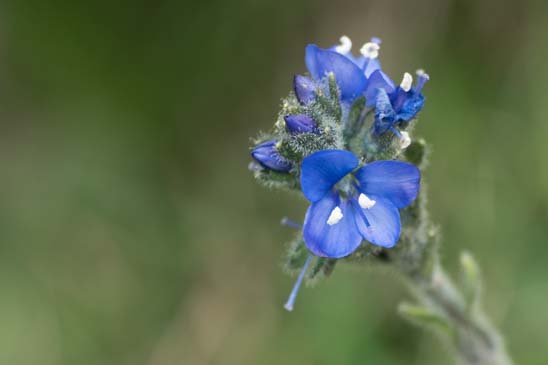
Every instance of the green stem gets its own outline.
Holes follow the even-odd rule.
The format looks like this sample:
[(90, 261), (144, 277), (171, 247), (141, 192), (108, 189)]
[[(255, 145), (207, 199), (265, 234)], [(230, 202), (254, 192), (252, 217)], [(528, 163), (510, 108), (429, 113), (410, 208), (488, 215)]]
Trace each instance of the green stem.
[[(450, 345), (454, 352), (457, 364), (466, 365), (511, 365), (512, 362), (507, 352), (501, 336), (491, 324), (481, 309), (479, 305), (468, 305), (464, 297), (437, 262), (430, 274), (424, 273), (404, 273), (411, 291), (422, 306), (416, 307), (404, 306), (399, 308), (402, 314), (412, 321), (434, 329), (439, 336)], [(438, 325), (443, 322), (443, 326)]]

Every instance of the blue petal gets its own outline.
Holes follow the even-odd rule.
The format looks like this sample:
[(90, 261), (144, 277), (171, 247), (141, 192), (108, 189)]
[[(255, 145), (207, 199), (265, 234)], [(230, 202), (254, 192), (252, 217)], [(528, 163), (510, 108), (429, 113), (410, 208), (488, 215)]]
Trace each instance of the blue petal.
[(378, 58), (373, 59), (364, 57), (364, 61), (361, 66), (364, 71), (365, 76), (369, 79), (372, 74), (372, 73), (376, 71), (381, 69), (380, 60), (379, 62)]
[[(303, 230), (303, 238), (306, 245), (311, 252), (318, 256), (324, 257), (337, 258), (343, 257), (352, 253), (362, 243), (362, 238), (356, 226), (353, 207), (348, 201), (344, 201), (335, 193), (331, 192), (319, 201), (312, 204), (306, 213)], [(343, 216), (338, 223), (332, 225), (326, 224), (332, 212), (337, 206), (340, 208)]]
[(352, 200), (352, 204), (355, 210), (356, 225), (360, 233), (365, 240), (373, 244), (388, 248), (395, 246), (400, 236), (400, 217), (398, 209), (389, 201), (378, 196), (370, 195), (369, 198), (375, 201), (375, 205), (368, 209), (362, 209), (356, 200)]
[(315, 82), (309, 78), (301, 75), (296, 75), (293, 81), (294, 91), (297, 98), (299, 102), (303, 105), (309, 104), (311, 102), (315, 99), (315, 91), (317, 87)]
[(271, 140), (262, 143), (253, 148), (251, 153), (252, 157), (264, 167), (273, 170), (281, 172), (288, 172), (292, 167), (291, 163), (286, 160), (280, 155), (275, 146), (276, 144), (276, 140)]
[(340, 90), (342, 100), (351, 100), (362, 94), (366, 86), (367, 80), (361, 69), (352, 61), (339, 53), (328, 50), (321, 49), (315, 45), (308, 45), (306, 48), (305, 62), (310, 73), (314, 79), (319, 80), (323, 78), (329, 73), (333, 73)]
[(411, 91), (401, 107), (401, 109), (397, 113), (396, 121), (408, 121), (412, 119), (421, 111), (424, 104), (425, 97), (422, 94)]
[(382, 70), (378, 69), (372, 73), (367, 82), (367, 86), (365, 92), (368, 107), (372, 107), (376, 104), (378, 95), (378, 90), (380, 89), (384, 90), (387, 94), (391, 94), (395, 91), (395, 87), (394, 83), (387, 74), (385, 74)]
[(365, 66), (366, 60), (367, 60), (366, 57), (362, 56), (355, 57), (353, 54), (349, 53), (345, 55), (348, 58), (361, 69), (363, 70)]
[(327, 50), (331, 51), (336, 52), (344, 56), (350, 60), (360, 68), (363, 69), (366, 59), (365, 57), (360, 55), (361, 56), (356, 57), (351, 53), (353, 52), (342, 53), (337, 51), (337, 49), (340, 45), (341, 44), (336, 44), (327, 49)]
[(395, 207), (400, 208), (406, 207), (416, 199), (420, 186), (421, 175), (419, 170), (415, 165), (400, 161), (375, 161), (360, 168), (354, 175), (359, 182), (359, 190), (367, 196), (372, 195), (381, 197), (391, 202)]
[(292, 134), (311, 133), (317, 133), (318, 131), (317, 125), (313, 119), (308, 116), (304, 114), (299, 114), (297, 115), (288, 115), (284, 117), (285, 122), (287, 130)]
[(314, 153), (308, 156), (303, 160), (300, 180), (303, 193), (310, 202), (315, 202), (323, 198), (336, 183), (358, 166), (358, 159), (354, 154), (348, 151), (338, 150), (323, 150)]
[(384, 89), (378, 89), (376, 97), (375, 113), (374, 130), (376, 134), (382, 134), (385, 132), (395, 123), (397, 115), (393, 108), (389, 97), (387, 93)]
[(404, 90), (399, 86), (398, 86), (395, 91), (390, 97), (393, 109), (396, 111), (400, 111), (403, 105), (409, 97), (410, 97), (411, 93), (410, 91), (407, 92)]

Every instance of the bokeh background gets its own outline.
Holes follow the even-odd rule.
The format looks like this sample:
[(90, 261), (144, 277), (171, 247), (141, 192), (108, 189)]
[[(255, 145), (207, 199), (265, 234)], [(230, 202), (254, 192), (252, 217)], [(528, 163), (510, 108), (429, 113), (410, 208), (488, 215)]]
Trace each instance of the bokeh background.
[(425, 90), (428, 100), (415, 135), (422, 135), (434, 146), (428, 178), (432, 217), (443, 228), (443, 262), (456, 276), (459, 251), (470, 249), (482, 265), (486, 282), (486, 309), (507, 338), (509, 349), (519, 364), (546, 364), (548, 229), (548, 2), (541, 0), (296, 1), (292, 0), (176, 1), (84, 1), (2, 0), (0, 12), (0, 364), (36, 365), (365, 364), (446, 364), (451, 358), (433, 337), (401, 320), (394, 312), (399, 302), (410, 297), (398, 280), (387, 273), (338, 267), (330, 279), (301, 293), (294, 313), (286, 313), (282, 307), (294, 281), (281, 271), (281, 253), (294, 232), (277, 224), (284, 215), (300, 220), (307, 204), (293, 195), (267, 191), (256, 184), (247, 170), (249, 137), (272, 125), (281, 99), (290, 90), (292, 74), (304, 72), (304, 47), (308, 42), (328, 46), (347, 33), (358, 47), (373, 35), (383, 38), (381, 56), (385, 67), (397, 80), (403, 72), (425, 67), (432, 77)]

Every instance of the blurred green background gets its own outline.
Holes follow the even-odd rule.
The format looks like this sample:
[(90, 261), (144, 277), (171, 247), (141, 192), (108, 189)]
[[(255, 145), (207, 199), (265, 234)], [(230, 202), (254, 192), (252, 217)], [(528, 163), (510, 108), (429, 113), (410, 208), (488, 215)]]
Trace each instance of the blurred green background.
[(510, 352), (520, 364), (546, 364), (548, 222), (548, 4), (544, 1), (457, 1), (453, 0), (383, 1), (170, 1), (0, 1), (0, 7), (0, 364), (35, 365), (322, 364), (446, 364), (451, 358), (435, 339), (401, 320), (394, 312), (399, 301), (410, 297), (398, 280), (388, 274), (339, 266), (330, 279), (301, 293), (293, 314), (281, 308), (294, 281), (281, 271), (281, 254), (294, 232), (277, 224), (282, 215), (301, 220), (307, 203), (280, 192), (269, 192), (257, 185), (247, 170), (249, 137), (272, 125), (282, 97), (290, 90), (292, 74), (304, 72), (304, 47), (308, 42), (329, 46), (345, 33), (359, 46), (373, 35), (383, 38), (381, 56), (386, 70), (397, 80), (402, 73), (424, 67), (432, 77), (425, 90), (428, 100), (415, 135), (423, 135), (433, 146), (428, 178), (432, 218), (443, 227), (443, 262), (457, 275), (458, 252), (471, 249), (482, 265), (487, 286), (486, 308), (507, 339)]

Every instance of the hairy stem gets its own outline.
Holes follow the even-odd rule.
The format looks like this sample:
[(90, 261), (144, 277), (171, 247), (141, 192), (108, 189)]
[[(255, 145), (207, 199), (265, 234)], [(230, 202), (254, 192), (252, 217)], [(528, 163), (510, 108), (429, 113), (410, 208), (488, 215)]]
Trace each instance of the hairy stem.
[(415, 306), (403, 304), (400, 308), (400, 312), (407, 318), (416, 323), (430, 328), (451, 347), (456, 357), (456, 363), (463, 365), (511, 365), (512, 362), (507, 352), (501, 336), (491, 324), (480, 307), (478, 298), (467, 299), (446, 274), (437, 261), (430, 273), (404, 273), (411, 291), (419, 302), (421, 306)]

